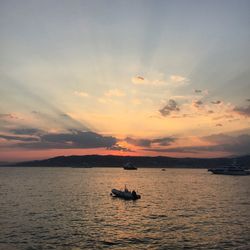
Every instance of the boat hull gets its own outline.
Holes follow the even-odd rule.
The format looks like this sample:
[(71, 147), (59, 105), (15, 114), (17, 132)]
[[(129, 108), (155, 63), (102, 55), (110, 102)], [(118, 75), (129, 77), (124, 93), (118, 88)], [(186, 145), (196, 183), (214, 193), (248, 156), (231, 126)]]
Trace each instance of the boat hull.
[(237, 176), (241, 175), (240, 176), (244, 175), (248, 175), (249, 173), (245, 171), (234, 171), (219, 169), (209, 169), (208, 171), (212, 172), (213, 174), (226, 175), (239, 175)]
[(116, 189), (112, 189), (111, 191), (111, 195), (114, 197), (123, 198), (121, 199), (130, 200), (136, 200), (141, 198), (141, 196), (136, 194), (137, 195), (135, 195), (128, 191), (127, 192), (125, 191), (121, 191)]

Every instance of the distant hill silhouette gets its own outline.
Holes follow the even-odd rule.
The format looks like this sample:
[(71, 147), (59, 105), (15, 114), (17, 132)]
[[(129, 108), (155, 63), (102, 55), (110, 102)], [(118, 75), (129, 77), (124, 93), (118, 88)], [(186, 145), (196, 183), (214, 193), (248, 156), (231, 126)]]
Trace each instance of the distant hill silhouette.
[(11, 164), (8, 162), (0, 161), (0, 166), (6, 166)]
[(165, 168), (163, 167), (174, 168), (178, 167), (185, 168), (205, 168), (221, 166), (227, 165), (232, 163), (234, 159), (245, 168), (250, 168), (250, 155), (243, 156), (231, 158), (176, 158), (160, 156), (156, 157), (134, 156), (125, 156), (103, 155), (86, 155), (82, 156), (60, 156), (43, 160), (39, 160), (23, 162), (16, 163), (11, 166), (15, 166), (50, 167), (122, 167), (124, 163), (129, 161), (133, 163), (136, 167), (146, 167)]

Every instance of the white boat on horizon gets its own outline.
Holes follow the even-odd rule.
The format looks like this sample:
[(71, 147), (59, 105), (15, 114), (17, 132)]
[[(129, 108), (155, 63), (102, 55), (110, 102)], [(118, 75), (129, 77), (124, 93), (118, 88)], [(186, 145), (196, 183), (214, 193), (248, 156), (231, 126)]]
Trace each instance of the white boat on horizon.
[(249, 175), (250, 173), (250, 172), (238, 164), (237, 165), (236, 159), (231, 165), (222, 167), (213, 168), (207, 169), (214, 174), (229, 175)]

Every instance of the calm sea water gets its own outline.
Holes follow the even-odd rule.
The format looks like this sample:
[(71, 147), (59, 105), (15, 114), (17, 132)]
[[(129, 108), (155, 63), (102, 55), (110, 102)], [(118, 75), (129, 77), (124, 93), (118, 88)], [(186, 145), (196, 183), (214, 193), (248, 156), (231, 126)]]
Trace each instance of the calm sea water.
[[(122, 169), (104, 168), (81, 169), (73, 168), (0, 168), (0, 249), (100, 249), (234, 249), (250, 249), (250, 176), (226, 176), (212, 175), (205, 170), (191, 169), (167, 169), (163, 172), (159, 169), (139, 169), (135, 171), (126, 171)], [(142, 196), (142, 200), (128, 201), (110, 197), (110, 189), (115, 188), (123, 188), (126, 183), (128, 188), (135, 188)]]

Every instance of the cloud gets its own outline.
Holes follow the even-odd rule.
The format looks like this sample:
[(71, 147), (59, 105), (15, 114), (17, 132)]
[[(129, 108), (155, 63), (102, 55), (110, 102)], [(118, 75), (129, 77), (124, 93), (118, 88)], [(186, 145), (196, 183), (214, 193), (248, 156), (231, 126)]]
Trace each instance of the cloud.
[(155, 143), (159, 145), (160, 146), (168, 146), (177, 139), (170, 137), (165, 137), (163, 138), (154, 139), (153, 138), (152, 143)]
[(17, 135), (35, 135), (43, 133), (43, 131), (39, 129), (33, 128), (19, 128), (17, 129), (11, 129), (10, 132)]
[(87, 97), (90, 95), (86, 92), (80, 91), (74, 91), (74, 94), (81, 97)]
[(16, 116), (10, 113), (3, 113), (1, 114), (0, 115), (0, 127), (1, 125), (0, 130), (4, 131), (3, 130), (5, 126), (6, 128), (12, 126), (18, 121), (16, 120), (20, 120), (21, 119)]
[(4, 113), (6, 114), (0, 114), (0, 119), (16, 119), (18, 118), (14, 115), (9, 113)]
[(214, 148), (215, 151), (217, 147), (217, 150), (226, 151), (233, 153), (244, 154), (249, 154), (250, 152), (250, 135), (248, 134), (243, 134), (236, 136), (232, 136), (224, 134), (216, 134), (209, 136), (203, 138), (206, 140), (213, 143), (217, 143), (216, 147), (215, 145)]
[(69, 115), (65, 113), (61, 113), (60, 116), (67, 119), (71, 119), (71, 115), (70, 117)]
[(195, 149), (193, 149), (190, 147), (177, 147), (175, 148), (145, 148), (142, 150), (147, 151), (155, 152), (164, 153), (172, 153), (170, 152), (177, 153), (197, 153)]
[(173, 112), (176, 112), (180, 110), (176, 101), (172, 99), (171, 98), (168, 102), (168, 104), (166, 105), (161, 109), (158, 111), (160, 112), (163, 117), (164, 115), (164, 117), (169, 115)]
[(41, 136), (41, 141), (45, 143), (58, 143), (64, 146), (68, 147), (68, 145), (73, 148), (94, 148), (105, 147), (109, 147), (113, 146), (116, 142), (116, 138), (115, 138), (111, 136), (103, 136), (99, 134), (90, 131), (86, 132), (76, 130), (69, 133), (49, 133)]
[(132, 104), (137, 105), (141, 104), (142, 102), (143, 101), (137, 98), (135, 98), (131, 100)]
[(213, 120), (229, 119), (234, 117), (233, 116), (233, 115), (229, 114), (230, 115), (225, 115), (214, 117)]
[(137, 79), (138, 80), (144, 81), (145, 80), (144, 77), (139, 76), (136, 77)]
[(5, 135), (0, 135), (0, 138), (4, 139), (8, 141), (15, 141), (30, 142), (39, 141), (39, 139), (34, 137), (23, 137), (19, 136)]
[(158, 146), (168, 146), (173, 142), (175, 141), (175, 138), (170, 137), (166, 137), (153, 139), (136, 139), (129, 137), (128, 137), (124, 140), (128, 143), (136, 146), (145, 147), (149, 147), (157, 145)]
[(120, 97), (125, 96), (125, 93), (122, 91), (118, 89), (111, 89), (109, 90), (103, 94), (107, 97), (114, 97), (112, 96), (116, 97)]
[(134, 152), (134, 151), (128, 148), (123, 147), (117, 144), (116, 144), (111, 147), (107, 147), (108, 150), (116, 151), (129, 152)]
[(189, 79), (180, 75), (171, 75), (170, 77), (170, 81), (175, 84), (180, 85), (185, 84), (190, 81), (189, 80)]
[(250, 115), (250, 105), (246, 106), (248, 107), (235, 107), (234, 110), (235, 112), (246, 117), (249, 117)]
[(179, 75), (170, 75), (168, 78), (164, 77), (164, 74), (155, 72), (150, 78), (147, 78), (143, 76), (139, 75), (132, 77), (131, 82), (137, 85), (161, 85), (178, 86), (183, 85), (188, 83), (189, 81), (189, 79), (183, 76)]
[(196, 100), (192, 102), (192, 106), (196, 108), (200, 108), (203, 104), (204, 103), (200, 100)]
[(161, 85), (166, 84), (166, 81), (164, 79), (163, 74), (159, 74), (157, 77), (159, 78), (157, 79), (148, 79), (144, 77), (140, 76), (136, 76), (131, 78), (132, 83), (138, 85)]
[(202, 94), (204, 96), (208, 95), (209, 91), (208, 93), (208, 90), (195, 89), (194, 92), (194, 93), (198, 94)]
[(91, 148), (109, 148), (113, 146), (117, 143), (117, 138), (110, 136), (104, 136), (93, 132), (87, 131), (83, 131), (73, 130), (63, 133), (45, 133), (36, 137), (36, 138), (32, 137), (10, 136), (1, 135), (0, 138), (3, 138), (7, 140), (16, 140), (28, 143), (18, 143), (11, 146), (12, 147), (17, 147), (33, 149), (61, 149), (80, 148), (84, 149)]
[[(103, 104), (107, 104), (115, 106), (118, 105), (119, 101), (117, 98), (112, 98), (111, 96), (109, 97), (105, 96), (107, 97), (101, 97), (97, 99), (98, 101), (99, 102)], [(118, 97), (117, 95), (116, 97)]]
[(128, 143), (136, 146), (146, 147), (150, 147), (151, 145), (151, 140), (147, 139), (136, 139), (129, 137), (128, 137), (124, 140)]
[[(24, 119), (23, 119), (21, 114), (18, 114), (18, 117), (14, 115), (10, 114), (0, 114), (0, 134), (9, 135), (10, 133), (10, 137), (13, 133), (9, 130), (16, 128), (16, 127), (20, 127), (20, 124), (24, 124)], [(5, 138), (6, 140), (8, 139), (6, 138)]]
[(132, 83), (140, 85), (141, 84), (148, 84), (148, 80), (145, 80), (145, 78), (141, 76), (134, 76), (136, 77), (132, 77), (131, 82), (132, 80)]
[(194, 92), (197, 93), (202, 93), (202, 90), (198, 89), (195, 89)]
[(211, 101), (212, 104), (219, 104), (223, 103), (219, 100), (215, 101)]
[(193, 115), (191, 114), (184, 114), (181, 116), (185, 118), (186, 117), (193, 117)]
[(147, 151), (164, 152), (187, 153), (198, 153), (196, 154), (203, 152), (224, 152), (230, 154), (235, 154), (239, 155), (246, 154), (250, 154), (250, 135), (248, 134), (244, 134), (237, 136), (232, 136), (224, 134), (216, 134), (212, 135), (200, 138), (201, 139), (211, 144), (211, 143), (214, 145), (200, 146), (191, 146), (181, 147), (163, 148), (159, 148), (143, 149)]
[(195, 115), (191, 114), (189, 114), (183, 113), (185, 114), (177, 115), (172, 115), (171, 118), (179, 119), (182, 118), (191, 118)]
[(170, 99), (175, 99), (182, 100), (186, 101), (185, 100), (193, 99), (195, 97), (192, 95), (173, 95), (173, 97), (172, 95)]

